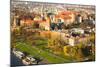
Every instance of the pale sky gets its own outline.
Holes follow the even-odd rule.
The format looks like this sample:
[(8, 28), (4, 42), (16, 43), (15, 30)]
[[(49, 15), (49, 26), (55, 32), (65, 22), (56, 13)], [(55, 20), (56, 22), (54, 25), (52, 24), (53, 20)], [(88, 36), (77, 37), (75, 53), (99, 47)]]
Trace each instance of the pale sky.
[(20, 0), (23, 1), (32, 1), (43, 2), (47, 2), (60, 3), (66, 3), (73, 4), (77, 4), (90, 5), (95, 5), (96, 4), (96, 0)]

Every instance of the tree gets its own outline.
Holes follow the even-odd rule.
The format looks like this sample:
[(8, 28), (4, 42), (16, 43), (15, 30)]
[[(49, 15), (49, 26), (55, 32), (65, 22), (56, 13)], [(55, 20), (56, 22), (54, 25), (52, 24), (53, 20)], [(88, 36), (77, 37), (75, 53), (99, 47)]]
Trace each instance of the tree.
[(68, 46), (64, 46), (63, 49), (65, 57), (66, 56), (70, 56), (70, 49), (71, 49), (69, 45)]
[(25, 57), (29, 55), (29, 53), (27, 52), (23, 52)]
[(37, 66), (39, 63), (40, 62), (44, 59), (42, 59), (38, 57), (34, 57), (34, 59), (36, 60)]

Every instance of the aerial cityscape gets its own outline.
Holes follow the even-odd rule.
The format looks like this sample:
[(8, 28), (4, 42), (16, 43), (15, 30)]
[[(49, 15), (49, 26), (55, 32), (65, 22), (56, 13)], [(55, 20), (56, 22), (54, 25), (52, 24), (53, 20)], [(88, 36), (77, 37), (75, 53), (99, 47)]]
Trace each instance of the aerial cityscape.
[(85, 5), (60, 3), (52, 3), (42, 2), (18, 1), (11, 1), (10, 16), (11, 40), (11, 66), (20, 66), (35, 65), (54, 64), (68, 63), (85, 62), (95, 61), (95, 23), (96, 25), (95, 16), (95, 6), (93, 5)]

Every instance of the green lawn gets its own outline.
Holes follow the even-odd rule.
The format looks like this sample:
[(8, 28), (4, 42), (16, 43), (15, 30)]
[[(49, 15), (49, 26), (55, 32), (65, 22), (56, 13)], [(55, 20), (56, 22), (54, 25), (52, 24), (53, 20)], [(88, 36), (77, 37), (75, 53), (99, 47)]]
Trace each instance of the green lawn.
[[(59, 56), (57, 56), (53, 54), (38, 48), (38, 47), (30, 45), (31, 44), (19, 42), (17, 43), (16, 44), (16, 48), (20, 50), (20, 51), (24, 51), (29, 53), (30, 55), (44, 58), (44, 59), (48, 60), (49, 63), (64, 63), (67, 62), (65, 63), (70, 62), (73, 60), (70, 60), (63, 58)], [(39, 51), (40, 51), (40, 52), (39, 53)]]

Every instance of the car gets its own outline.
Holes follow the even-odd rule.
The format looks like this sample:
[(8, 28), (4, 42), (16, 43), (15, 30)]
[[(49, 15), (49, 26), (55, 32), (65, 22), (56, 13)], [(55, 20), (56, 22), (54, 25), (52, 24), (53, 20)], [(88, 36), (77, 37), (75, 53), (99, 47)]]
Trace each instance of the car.
[(19, 59), (23, 59), (22, 58), (24, 55), (25, 54), (20, 51), (13, 51), (13, 52)]
[(26, 58), (22, 60), (23, 64), (27, 65), (31, 65), (36, 64), (36, 59), (32, 58), (34, 57), (28, 56)]
[(30, 60), (28, 59), (24, 59), (23, 58), (22, 63), (26, 65), (30, 65)]

